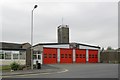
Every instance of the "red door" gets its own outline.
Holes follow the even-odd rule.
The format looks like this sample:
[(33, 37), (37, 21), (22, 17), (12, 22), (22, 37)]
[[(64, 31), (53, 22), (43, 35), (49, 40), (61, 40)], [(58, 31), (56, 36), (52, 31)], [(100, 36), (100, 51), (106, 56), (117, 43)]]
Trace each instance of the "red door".
[(89, 63), (97, 63), (98, 61), (98, 50), (90, 50), (88, 51), (89, 57)]
[(57, 63), (57, 49), (55, 48), (44, 48), (43, 51), (43, 63), (46, 64), (53, 64)]
[(60, 63), (72, 63), (73, 61), (73, 55), (72, 57), (73, 53), (72, 55), (73, 51), (72, 49), (60, 49)]
[(76, 63), (86, 63), (86, 50), (84, 49), (76, 49)]

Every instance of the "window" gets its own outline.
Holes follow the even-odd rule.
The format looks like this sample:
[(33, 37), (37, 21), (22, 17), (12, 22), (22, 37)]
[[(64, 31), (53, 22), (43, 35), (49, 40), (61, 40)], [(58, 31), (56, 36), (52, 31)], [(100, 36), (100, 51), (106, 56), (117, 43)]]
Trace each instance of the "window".
[(53, 54), (53, 58), (56, 58), (56, 54)]
[(99, 56), (95, 55), (96, 58), (99, 58), (97, 57)]
[(0, 54), (0, 59), (4, 59), (4, 54)]
[(13, 59), (18, 59), (19, 54), (18, 56), (18, 54), (13, 54)]
[(33, 56), (33, 59), (37, 59), (37, 55), (35, 53)]
[(38, 55), (38, 59), (41, 59), (41, 55)]
[(11, 53), (9, 52), (5, 52), (5, 59), (11, 59)]
[(49, 58), (52, 58), (52, 54), (49, 54)]
[(83, 58), (85, 58), (85, 54), (83, 54)]
[(80, 54), (80, 58), (82, 58), (82, 54)]
[(78, 54), (76, 54), (76, 58), (78, 58)]
[(37, 54), (38, 52), (37, 51), (33, 51), (33, 54)]
[(94, 54), (92, 54), (92, 58), (94, 58)]
[(64, 58), (64, 54), (61, 54), (61, 58)]
[(40, 51), (38, 51), (38, 54), (40, 54)]
[(69, 54), (69, 58), (71, 58), (71, 54)]
[(47, 58), (47, 54), (44, 54), (44, 58)]
[(67, 54), (65, 54), (65, 58), (67, 58)]
[(26, 59), (26, 51), (20, 51), (20, 59)]
[(89, 58), (91, 58), (91, 54), (90, 53)]

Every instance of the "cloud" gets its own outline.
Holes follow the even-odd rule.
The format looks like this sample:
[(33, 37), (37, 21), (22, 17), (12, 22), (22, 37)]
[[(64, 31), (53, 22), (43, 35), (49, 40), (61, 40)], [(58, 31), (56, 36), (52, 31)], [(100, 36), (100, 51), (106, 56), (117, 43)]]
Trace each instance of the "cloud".
[[(117, 7), (117, 2), (63, 2), (65, 1), (58, 2), (54, 1), (49, 2), (39, 1), (38, 2), (31, 0), (30, 1), (26, 0), (23, 1), (19, 0), (18, 1), (14, 0), (12, 1), (10, 1), (2, 6), (3, 10), (2, 11), (2, 19), (3, 17), (2, 23), (3, 27), (2, 31), (3, 35), (3, 41), (20, 42), (18, 43), (26, 42), (30, 42), (30, 38), (31, 20), (31, 10), (33, 9), (33, 5), (37, 3), (39, 7), (34, 10), (34, 44), (41, 42), (57, 42), (57, 28), (62, 22), (62, 16), (64, 20), (63, 21), (64, 24), (68, 24), (70, 29), (70, 42), (81, 42), (85, 43), (94, 44), (104, 47), (111, 46), (115, 48), (119, 47), (118, 46), (117, 38), (118, 38), (118, 30)], [(7, 1), (9, 0), (4, 0)]]

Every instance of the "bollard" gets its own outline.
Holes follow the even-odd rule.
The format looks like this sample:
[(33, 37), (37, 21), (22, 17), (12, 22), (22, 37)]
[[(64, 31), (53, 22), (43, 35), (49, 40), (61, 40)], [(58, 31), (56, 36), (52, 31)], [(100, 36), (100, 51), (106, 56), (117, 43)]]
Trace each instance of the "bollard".
[(37, 68), (37, 69), (41, 69), (41, 63), (38, 63)]

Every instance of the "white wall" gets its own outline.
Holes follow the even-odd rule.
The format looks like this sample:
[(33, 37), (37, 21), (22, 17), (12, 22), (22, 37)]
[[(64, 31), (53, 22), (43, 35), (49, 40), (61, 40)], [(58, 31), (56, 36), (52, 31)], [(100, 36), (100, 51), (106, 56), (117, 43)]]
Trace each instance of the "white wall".
[(42, 47), (46, 47), (55, 48), (69, 48), (69, 44), (63, 44), (61, 45), (45, 45)]
[[(4, 59), (0, 59), (0, 65), (9, 65), (14, 62), (15, 62), (21, 65), (26, 65), (26, 61), (26, 56), (24, 56), (25, 58), (25, 59), (20, 59), (20, 51), (14, 51), (2, 50), (2, 53), (0, 50), (1, 53), (0, 54), (4, 54)], [(8, 55), (10, 52), (11, 56), (11, 59), (5, 59), (5, 53), (6, 53), (9, 52)], [(13, 54), (18, 54), (18, 59), (13, 59)], [(26, 52), (25, 50), (24, 53), (26, 55)]]
[(4, 60), (0, 59), (0, 65), (9, 65), (15, 61), (17, 63), (21, 65), (25, 65), (26, 64), (26, 60)]

